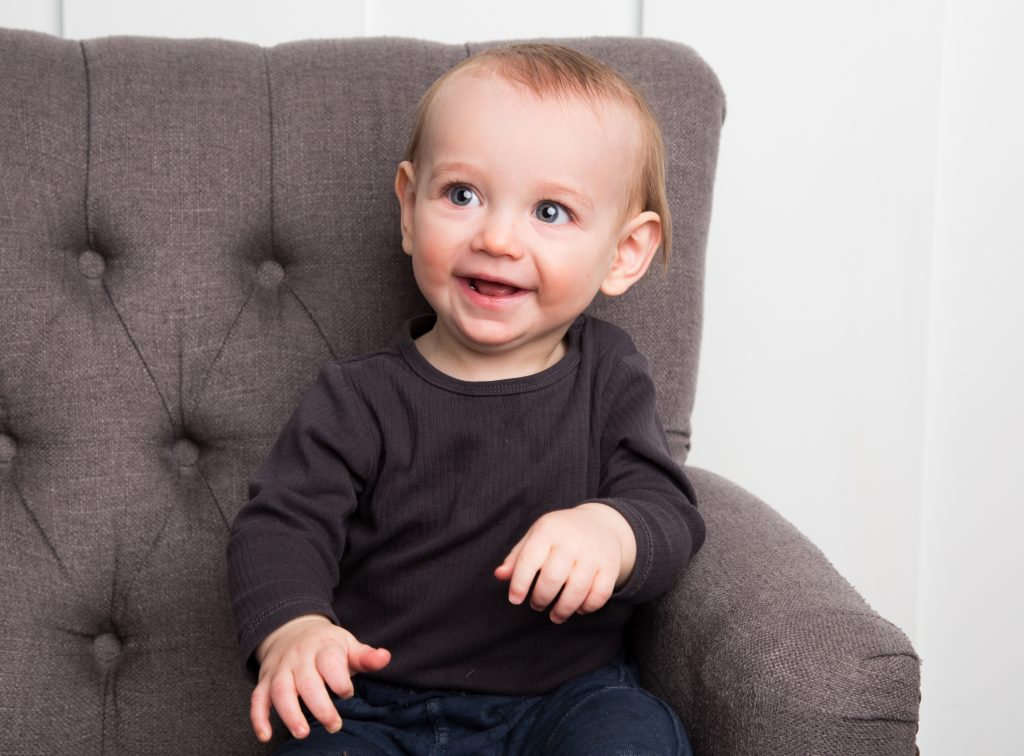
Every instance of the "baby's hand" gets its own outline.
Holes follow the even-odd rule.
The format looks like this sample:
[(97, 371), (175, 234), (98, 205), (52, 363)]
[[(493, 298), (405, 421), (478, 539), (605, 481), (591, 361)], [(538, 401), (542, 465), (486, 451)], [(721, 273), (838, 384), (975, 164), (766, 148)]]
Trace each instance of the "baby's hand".
[(299, 695), (312, 714), (332, 733), (341, 730), (342, 722), (325, 686), (346, 699), (354, 694), (351, 678), (355, 673), (377, 671), (387, 666), (391, 658), (390, 652), (362, 644), (349, 632), (335, 625), (322, 615), (303, 615), (284, 624), (268, 636), (257, 649), (256, 656), (260, 664), (259, 680), (251, 699), (250, 719), (257, 737), (262, 742), (268, 742), (271, 736), (269, 714), (271, 703), (294, 737), (302, 739), (309, 734), (308, 724), (299, 704)]
[(517, 605), (523, 602), (536, 576), (536, 584), (531, 595), (530, 606), (541, 612), (559, 597), (550, 613), (551, 620), (557, 624), (563, 623), (575, 613), (584, 614), (597, 611), (608, 601), (616, 587), (625, 583), (632, 571), (636, 554), (636, 542), (631, 527), (622, 515), (606, 504), (586, 503), (571, 509), (554, 511), (540, 517), (510, 552), (494, 574), (499, 580), (510, 580), (509, 600)]

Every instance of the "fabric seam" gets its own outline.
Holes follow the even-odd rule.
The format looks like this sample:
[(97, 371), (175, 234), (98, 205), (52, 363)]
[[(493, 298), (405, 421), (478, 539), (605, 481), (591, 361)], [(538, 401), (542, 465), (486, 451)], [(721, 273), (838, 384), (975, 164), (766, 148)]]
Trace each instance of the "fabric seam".
[(94, 249), (94, 233), (90, 222), (89, 187), (91, 176), (92, 114), (91, 79), (88, 58), (85, 47), (85, 40), (80, 40), (79, 46), (82, 56), (85, 81), (86, 116), (85, 133), (86, 150), (85, 160), (84, 207), (86, 243), (88, 249)]
[(274, 201), (275, 166), (275, 154), (273, 104), (268, 48), (263, 47), (264, 72), (266, 81), (268, 110), (269, 132), (269, 159), (268, 163), (269, 185), (269, 194), (270, 258), (275, 258), (277, 248), (275, 232)]

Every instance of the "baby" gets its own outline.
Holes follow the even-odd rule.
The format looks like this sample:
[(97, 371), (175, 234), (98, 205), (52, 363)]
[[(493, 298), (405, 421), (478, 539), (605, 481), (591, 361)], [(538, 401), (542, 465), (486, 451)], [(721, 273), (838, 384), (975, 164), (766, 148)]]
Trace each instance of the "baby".
[(624, 629), (635, 607), (669, 589), (705, 537), (691, 484), (669, 454), (647, 365), (625, 331), (583, 313), (597, 294), (620, 296), (644, 275), (660, 247), (667, 262), (670, 234), (661, 133), (644, 100), (620, 74), (586, 55), (551, 44), (521, 44), (483, 52), (450, 69), (424, 95), (406, 157), (394, 179), (401, 210), (402, 245), (433, 314), (409, 321), (397, 345), (372, 354), (330, 362), (304, 396), (250, 485), (250, 500), (235, 520), (228, 552), (231, 586), (242, 653), (257, 684), (251, 699), (251, 720), (258, 739), (269, 741), (271, 705), (294, 737), (278, 753), (408, 753), (531, 754), (691, 753), (682, 725), (668, 706), (638, 686), (635, 666), (622, 652)]

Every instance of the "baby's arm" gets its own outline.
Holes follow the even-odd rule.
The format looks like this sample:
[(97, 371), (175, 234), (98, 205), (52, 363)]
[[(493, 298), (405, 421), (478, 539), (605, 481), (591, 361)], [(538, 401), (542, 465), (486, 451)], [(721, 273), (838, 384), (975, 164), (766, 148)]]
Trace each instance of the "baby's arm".
[(272, 704), (294, 737), (302, 739), (310, 733), (299, 703), (300, 697), (312, 714), (331, 733), (340, 731), (342, 723), (326, 687), (345, 699), (353, 696), (352, 675), (361, 672), (376, 672), (388, 665), (391, 658), (389, 651), (364, 645), (350, 633), (321, 615), (310, 614), (294, 618), (273, 631), (257, 648), (256, 657), (260, 664), (259, 680), (251, 696), (250, 720), (257, 737), (261, 742), (268, 742), (271, 736), (269, 713)]
[(565, 621), (574, 613), (595, 612), (613, 596), (632, 605), (649, 601), (669, 588), (704, 540), (705, 527), (695, 504), (696, 497), (690, 482), (671, 456), (664, 431), (657, 416), (654, 386), (646, 362), (623, 333), (604, 355), (616, 364), (596, 406), (600, 425), (601, 479), (594, 500), (573, 508), (552, 512), (540, 517), (495, 572), (497, 578), (510, 581), (509, 600), (521, 604), (536, 577), (530, 604), (535, 610), (542, 610), (558, 597), (550, 617), (556, 623)]
[(558, 598), (549, 615), (553, 622), (560, 625), (575, 613), (584, 614), (594, 612), (604, 606), (616, 588), (624, 585), (632, 573), (636, 556), (636, 542), (632, 529), (625, 518), (610, 506), (593, 501), (568, 509), (551, 512), (540, 517), (515, 546), (495, 572), (496, 578), (509, 581), (509, 600), (518, 605), (524, 601), (536, 576), (536, 584), (530, 596), (531, 608), (541, 611)]
[(301, 738), (309, 732), (298, 702), (300, 697), (328, 730), (341, 725), (326, 688), (342, 696), (351, 695), (351, 674), (382, 669), (390, 661), (390, 653), (364, 645), (336, 624), (332, 603), (350, 517), (355, 513), (364, 482), (373, 475), (378, 446), (376, 437), (365, 421), (365, 412), (340, 365), (330, 362), (302, 398), (266, 458), (249, 482), (250, 498), (234, 520), (228, 547), (229, 583), (238, 626), (238, 638), (247, 669), (258, 682), (251, 699), (251, 723), (260, 741), (270, 739), (269, 709), (273, 705), (291, 732)]

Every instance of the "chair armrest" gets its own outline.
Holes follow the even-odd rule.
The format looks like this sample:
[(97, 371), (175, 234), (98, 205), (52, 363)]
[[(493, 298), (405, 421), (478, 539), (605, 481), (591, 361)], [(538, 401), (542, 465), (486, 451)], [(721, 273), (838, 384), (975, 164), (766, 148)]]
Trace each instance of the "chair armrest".
[(914, 755), (920, 697), (920, 661), (904, 633), (873, 611), (816, 547), (775, 511), (741, 488), (705, 470), (688, 468), (707, 527), (707, 540), (680, 581), (669, 593), (639, 610), (633, 626), (633, 647), (641, 666), (645, 685), (671, 703), (684, 720), (697, 756), (759, 754), (869, 754), (881, 756)]

